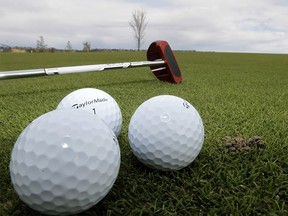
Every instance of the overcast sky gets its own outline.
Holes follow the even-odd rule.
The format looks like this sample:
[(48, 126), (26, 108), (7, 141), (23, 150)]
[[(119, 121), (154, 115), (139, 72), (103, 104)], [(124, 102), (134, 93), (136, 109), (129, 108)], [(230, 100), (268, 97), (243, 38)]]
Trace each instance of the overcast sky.
[(156, 40), (167, 40), (172, 48), (176, 50), (183, 49), (187, 50), (212, 51), (239, 52), (282, 53), (288, 53), (288, 0), (142, 0), (64, 0), (0, 0), (0, 44), (6, 44), (12, 46), (27, 46), (36, 47), (36, 41), (42, 35), (49, 47), (64, 49), (69, 41), (74, 49), (83, 49), (83, 41), (90, 41), (92, 48), (136, 48), (136, 43), (129, 22), (135, 9), (143, 9), (147, 12), (148, 26), (146, 31), (145, 42), (142, 48), (146, 49), (150, 43)]

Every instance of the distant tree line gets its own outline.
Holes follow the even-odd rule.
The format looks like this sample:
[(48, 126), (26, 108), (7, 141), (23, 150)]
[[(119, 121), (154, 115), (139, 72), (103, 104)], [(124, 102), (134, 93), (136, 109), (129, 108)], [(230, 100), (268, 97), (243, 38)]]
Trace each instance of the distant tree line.
[[(37, 40), (36, 47), (36, 51), (39, 52), (46, 52), (53, 51), (53, 48), (48, 48), (48, 46), (45, 42), (45, 40), (43, 36), (39, 36), (39, 39)], [(83, 42), (83, 47), (82, 51), (89, 52), (91, 49), (91, 42), (87, 41)], [(74, 51), (72, 45), (73, 44), (69, 41), (68, 41), (65, 48), (65, 51), (69, 52)], [(78, 49), (77, 51), (79, 51)]]
[[(43, 36), (40, 36), (38, 40), (37, 39), (36, 50), (38, 52), (47, 52), (51, 51), (51, 48), (48, 48), (48, 46), (45, 42), (45, 40)], [(91, 42), (87, 41), (84, 41), (82, 45), (83, 45), (82, 51), (86, 52), (92, 51), (91, 50)], [(80, 51), (82, 50), (75, 50), (73, 49), (71, 41), (68, 41), (65, 47), (65, 51), (69, 52), (74, 51)]]
[(91, 43), (87, 41), (83, 42), (83, 49), (81, 50), (74, 50), (70, 41), (68, 41), (64, 49), (57, 49), (52, 47), (48, 47), (43, 36), (39, 36), (39, 38), (36, 42), (36, 46), (35, 48), (31, 47), (10, 46), (5, 44), (0, 44), (0, 52), (67, 52), (78, 51), (76, 52), (83, 51), (87, 52), (91, 51), (95, 51), (91, 49)]

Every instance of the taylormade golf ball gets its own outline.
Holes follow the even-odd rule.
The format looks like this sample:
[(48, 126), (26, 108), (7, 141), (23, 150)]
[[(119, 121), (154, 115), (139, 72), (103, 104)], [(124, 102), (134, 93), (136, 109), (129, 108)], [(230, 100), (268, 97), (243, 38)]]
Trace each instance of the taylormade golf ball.
[(62, 215), (75, 214), (88, 209), (100, 201), (109, 191), (112, 187), (118, 175), (120, 164), (120, 151), (117, 139), (111, 129), (98, 117), (83, 111), (81, 112), (71, 109), (66, 109), (62, 110), (55, 110), (39, 117), (26, 127), (17, 140), (12, 151), (10, 166), (10, 174), (14, 188), (21, 200), (33, 209), (45, 214), (56, 215)]
[(128, 134), (129, 142), (133, 152), (140, 162), (141, 162), (149, 167), (161, 170), (179, 170), (189, 165), (197, 156), (201, 150), (204, 140), (204, 129), (201, 117), (196, 110), (190, 103), (179, 97), (168, 95), (162, 95), (151, 98), (139, 106), (133, 115), (129, 125)]
[(122, 125), (122, 116), (121, 111), (116, 101), (107, 93), (101, 90), (93, 88), (83, 88), (74, 91), (69, 94), (63, 98), (57, 107), (57, 109), (69, 108), (73, 108), (81, 110), (84, 110), (96, 115), (96, 114), (112, 129), (117, 137), (120, 133)]

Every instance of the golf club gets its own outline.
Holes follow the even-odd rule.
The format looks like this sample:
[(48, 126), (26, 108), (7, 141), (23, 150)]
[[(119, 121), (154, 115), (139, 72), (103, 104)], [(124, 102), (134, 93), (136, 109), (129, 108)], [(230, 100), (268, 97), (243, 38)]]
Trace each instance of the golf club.
[(176, 84), (182, 82), (182, 76), (178, 65), (175, 57), (167, 41), (159, 41), (152, 42), (147, 51), (147, 61), (118, 63), (89, 65), (75, 66), (52, 68), (34, 69), (26, 70), (6, 71), (0, 72), (0, 80), (9, 79), (44, 76), (49, 75), (60, 75), (65, 74), (86, 72), (97, 71), (101, 71), (111, 69), (120, 69), (136, 67), (140, 67), (149, 66), (154, 74), (159, 80)]

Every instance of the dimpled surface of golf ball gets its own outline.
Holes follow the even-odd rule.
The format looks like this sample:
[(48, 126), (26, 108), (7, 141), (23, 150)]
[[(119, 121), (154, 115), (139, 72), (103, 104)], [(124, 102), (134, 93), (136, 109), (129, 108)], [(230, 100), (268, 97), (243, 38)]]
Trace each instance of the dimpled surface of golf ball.
[(79, 213), (88, 209), (100, 201), (111, 189), (118, 175), (120, 164), (120, 151), (117, 139), (115, 135), (109, 127), (98, 117), (83, 111), (82, 113), (73, 109), (66, 109), (62, 110), (55, 110), (41, 116), (36, 119), (25, 128), (18, 138), (12, 151), (10, 165), (10, 173), (13, 186), (20, 199), (30, 207), (35, 210), (45, 214), (54, 215), (66, 215)]
[(179, 170), (189, 165), (197, 156), (201, 150), (204, 140), (204, 128), (201, 117), (195, 108), (190, 103), (179, 97), (168, 95), (161, 95), (152, 98), (146, 101), (137, 108), (130, 121), (128, 133), (129, 142), (133, 152), (139, 161), (151, 168), (162, 170)]
[(63, 98), (59, 104), (58, 103), (57, 109), (70, 108), (74, 108), (80, 110), (84, 110), (96, 115), (96, 114), (112, 129), (117, 137), (120, 133), (122, 125), (122, 116), (121, 111), (116, 101), (107, 93), (101, 90), (93, 88), (83, 88), (74, 91), (69, 94)]

